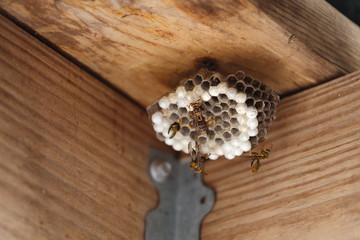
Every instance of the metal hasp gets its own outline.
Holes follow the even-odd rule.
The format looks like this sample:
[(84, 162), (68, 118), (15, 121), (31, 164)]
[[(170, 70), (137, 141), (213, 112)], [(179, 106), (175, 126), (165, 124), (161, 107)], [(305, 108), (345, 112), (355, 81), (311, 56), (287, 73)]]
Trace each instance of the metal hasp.
[(159, 203), (156, 209), (150, 211), (146, 218), (146, 223), (145, 240), (199, 240), (200, 236), (200, 225), (204, 216), (211, 210), (215, 200), (215, 196), (213, 190), (203, 185), (201, 174), (195, 174), (189, 167), (189, 162), (183, 163), (178, 161), (172, 156), (154, 149), (150, 149), (149, 170), (151, 178), (159, 193)]

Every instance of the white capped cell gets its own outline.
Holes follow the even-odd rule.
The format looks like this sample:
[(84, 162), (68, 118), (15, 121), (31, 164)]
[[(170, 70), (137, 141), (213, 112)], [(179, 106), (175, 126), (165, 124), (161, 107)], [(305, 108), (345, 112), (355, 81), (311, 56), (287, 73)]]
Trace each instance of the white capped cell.
[(257, 110), (253, 107), (251, 106), (247, 108), (246, 112), (246, 116), (251, 119), (254, 118), (256, 118), (257, 114)]
[(217, 86), (211, 86), (209, 90), (210, 91), (208, 91), (211, 96), (218, 96), (219, 94), (219, 90)]
[(234, 150), (234, 155), (237, 156), (241, 156), (243, 152), (241, 148), (239, 147)]
[(238, 114), (237, 120), (239, 123), (240, 124), (245, 124), (246, 123), (248, 119), (247, 119), (246, 115), (242, 114)]
[(176, 104), (177, 102), (177, 98), (178, 98), (176, 94), (174, 93), (170, 93), (168, 96), (168, 101), (172, 104)]
[(185, 98), (186, 94), (186, 92), (185, 87), (181, 86), (179, 86), (176, 90), (175, 92), (178, 98)]
[(225, 153), (227, 153), (231, 151), (233, 149), (230, 143), (226, 142), (227, 143), (224, 143), (222, 147)]
[(251, 145), (250, 141), (246, 141), (242, 142), (242, 143), (240, 147), (242, 151), (246, 152), (251, 150)]
[(242, 142), (245, 141), (249, 140), (249, 136), (250, 137), (248, 133), (245, 132), (240, 134), (239, 138)]
[(231, 143), (235, 148), (240, 146), (241, 144), (241, 140), (239, 139), (233, 139), (231, 142)]
[(239, 103), (245, 103), (245, 102), (247, 98), (246, 94), (242, 93), (237, 93), (235, 97), (235, 101)]
[(204, 153), (209, 153), (210, 151), (209, 147), (205, 145), (202, 145), (201, 147), (201, 151)]
[(181, 151), (183, 149), (183, 145), (179, 142), (175, 142), (173, 145), (174, 150), (179, 151)]
[(227, 84), (224, 82), (222, 82), (217, 85), (220, 95), (221, 94), (225, 94), (228, 90)]
[(156, 124), (155, 123), (154, 127), (153, 127), (156, 132), (163, 133), (161, 132), (165, 129), (164, 128), (162, 125)]
[(247, 109), (248, 109), (245, 103), (238, 103), (235, 109), (236, 109), (237, 113), (240, 114), (245, 114), (247, 113)]
[(159, 106), (163, 109), (167, 109), (169, 107), (170, 103), (167, 97), (162, 97), (159, 101)]
[(180, 97), (182, 98), (178, 98), (178, 106), (181, 107), (185, 107), (189, 105), (189, 101), (184, 97)]
[[(168, 132), (168, 129), (164, 129), (162, 132), (162, 135), (166, 138), (170, 136)], [(171, 134), (171, 133), (170, 132), (170, 134)]]
[(215, 149), (215, 154), (216, 154), (220, 156), (224, 155), (224, 152), (222, 148), (220, 147), (219, 147)]
[(252, 129), (249, 129), (248, 132), (247, 132), (250, 137), (253, 137), (257, 135), (258, 133), (258, 129), (256, 128)]
[(170, 146), (174, 144), (174, 139), (166, 138), (165, 141), (166, 144)]
[(199, 99), (203, 92), (204, 92), (200, 86), (199, 84), (197, 87), (196, 85), (193, 91), (194, 94), (197, 99), (195, 100)]
[(171, 124), (170, 123), (167, 118), (163, 117), (162, 120), (162, 125), (164, 128), (164, 129), (168, 130)]
[(227, 92), (226, 93), (227, 97), (230, 99), (235, 99), (237, 92), (237, 90), (233, 88), (228, 88)]
[(209, 101), (211, 98), (210, 94), (208, 92), (204, 92), (201, 96), (201, 99), (204, 101)]
[(252, 118), (247, 121), (247, 126), (251, 129), (253, 129), (257, 128), (258, 124), (258, 120), (256, 118)]
[(235, 157), (235, 155), (230, 153), (226, 153), (228, 154), (225, 154), (225, 158), (227, 158), (229, 160), (233, 160)]
[(153, 123), (155, 124), (159, 124), (160, 125), (162, 121), (162, 114), (159, 112), (155, 112), (152, 116), (151, 118)]
[(219, 156), (216, 154), (211, 153), (209, 157), (210, 160), (214, 160), (218, 159)]

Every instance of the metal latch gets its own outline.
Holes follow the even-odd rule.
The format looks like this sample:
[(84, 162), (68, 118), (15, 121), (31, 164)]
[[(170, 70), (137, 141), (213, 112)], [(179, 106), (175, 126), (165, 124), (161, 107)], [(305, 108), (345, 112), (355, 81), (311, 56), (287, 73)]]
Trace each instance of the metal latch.
[(189, 162), (179, 162), (173, 156), (154, 149), (150, 149), (149, 170), (150, 176), (159, 193), (159, 203), (156, 209), (152, 210), (147, 214), (146, 223), (145, 240), (198, 240), (200, 236), (200, 225), (204, 217), (211, 209), (214, 203), (215, 199), (214, 191), (208, 187), (203, 185), (201, 174), (194, 174), (192, 170), (188, 168)]

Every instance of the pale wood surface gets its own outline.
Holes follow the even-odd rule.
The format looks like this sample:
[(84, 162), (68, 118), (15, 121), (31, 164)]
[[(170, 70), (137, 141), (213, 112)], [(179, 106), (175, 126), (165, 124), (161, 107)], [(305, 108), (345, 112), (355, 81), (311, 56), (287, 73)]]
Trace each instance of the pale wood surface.
[(27, 239), (31, 240), (50, 239), (143, 239), (144, 227), (144, 219), (147, 211), (155, 207), (157, 199), (155, 190), (146, 174), (149, 145), (169, 151), (155, 137), (144, 110), (135, 105), (84, 72), (0, 16), (0, 181), (0, 239)]
[(217, 199), (213, 210), (205, 219), (202, 230), (202, 240), (223, 239), (231, 240), (236, 239), (307, 239), (315, 240), (319, 239), (348, 240), (360, 239), (360, 114), (360, 71), (354, 73), (287, 98), (280, 103), (278, 117), (270, 131), (267, 144), (274, 144), (269, 160), (263, 161), (263, 165), (257, 174), (253, 174), (250, 169), (250, 163), (248, 159), (223, 160), (211, 161), (207, 166), (207, 172), (206, 181), (208, 185), (215, 188), (217, 193)]
[(0, 7), (10, 14), (36, 31), (58, 47), (95, 71), (145, 107), (175, 87), (179, 81), (190, 73), (196, 71), (195, 67), (197, 59), (206, 56), (218, 59), (219, 70), (225, 73), (241, 70), (265, 82), (280, 94), (284, 94), (306, 88), (336, 77), (344, 72), (359, 69), (360, 43), (360, 29), (322, 0), (310, 1), (300, 4), (295, 1), (268, 1), (256, 0), (248, 1), (156, 0), (123, 1), (113, 0), (98, 1), (46, 0), (0, 0)]

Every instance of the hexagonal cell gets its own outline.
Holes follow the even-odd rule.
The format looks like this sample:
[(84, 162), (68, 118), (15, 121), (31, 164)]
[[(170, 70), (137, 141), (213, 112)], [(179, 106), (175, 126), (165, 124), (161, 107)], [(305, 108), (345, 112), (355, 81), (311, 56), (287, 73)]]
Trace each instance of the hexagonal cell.
[(218, 76), (211, 76), (209, 80), (210, 81), (210, 85), (213, 86), (217, 86), (221, 81)]
[(208, 110), (205, 114), (205, 116), (209, 118), (213, 117), (213, 113), (209, 111)]
[(215, 135), (215, 132), (213, 130), (209, 130), (207, 134), (209, 139), (212, 140), (210, 139), (214, 139)]
[(188, 114), (187, 113), (187, 109), (183, 107), (178, 109), (178, 114), (183, 116), (184, 115)]
[(228, 76), (227, 80), (226, 80), (228, 84), (229, 87), (233, 87), (235, 86), (237, 82), (237, 78), (233, 75), (229, 75), (231, 76)]
[[(259, 110), (257, 117), (258, 121), (263, 121), (264, 120), (266, 116), (264, 112), (260, 111)], [(260, 122), (259, 123), (260, 125)]]
[(200, 136), (198, 139), (199, 143), (201, 144), (205, 144), (207, 142), (207, 138), (204, 136)]
[(213, 113), (216, 114), (220, 114), (222, 110), (221, 109), (219, 106), (214, 106), (213, 109)]
[(237, 118), (232, 118), (231, 117), (230, 122), (232, 125), (236, 125), (240, 123), (238, 122)]
[(236, 74), (235, 72), (235, 77), (239, 80), (243, 80), (245, 77), (246, 76), (244, 72), (240, 71), (239, 70)]
[(189, 120), (187, 116), (181, 118), (181, 123), (184, 125), (188, 125), (190, 121)]
[(169, 107), (170, 110), (177, 111), (178, 109), (178, 105), (176, 104), (170, 104)]
[(213, 106), (212, 105), (210, 102), (204, 102), (203, 105), (205, 109), (210, 110), (211, 110)]
[(184, 136), (188, 136), (190, 133), (190, 128), (186, 126), (182, 126), (180, 129), (180, 133)]
[(228, 111), (231, 116), (237, 115), (237, 113), (236, 109), (232, 108), (230, 108), (229, 111)]
[(235, 100), (229, 100), (229, 102), (228, 102), (230, 107), (236, 107), (237, 103)]
[(253, 97), (257, 100), (261, 98), (262, 92), (259, 90), (255, 90), (253, 94)]
[(229, 108), (229, 105), (226, 103), (222, 102), (220, 105), (223, 111), (226, 110), (230, 109)]
[(264, 101), (264, 111), (269, 110), (271, 105), (270, 102), (266, 101)]
[(228, 100), (228, 98), (226, 94), (219, 94), (218, 98), (219, 98), (220, 101), (224, 102)]
[(236, 85), (236, 88), (238, 92), (244, 92), (244, 91), (246, 87), (243, 81), (238, 81)]
[(223, 127), (223, 129), (229, 129), (231, 125), (229, 122), (225, 121), (224, 121), (222, 125)]
[(193, 83), (196, 85), (200, 85), (203, 80), (201, 76), (200, 75), (196, 75), (193, 80)]
[(216, 127), (214, 129), (216, 133), (219, 133), (223, 130), (221, 126), (220, 125), (216, 125)]
[(252, 84), (254, 88), (259, 88), (261, 84), (262, 83), (258, 80), (253, 80)]
[(193, 81), (191, 80), (187, 80), (184, 85), (186, 91), (192, 91), (194, 89), (195, 85)]
[(170, 115), (170, 119), (173, 121), (178, 121), (179, 119), (179, 115), (175, 113), (173, 113)]
[(250, 85), (251, 85), (253, 80), (251, 76), (245, 76), (245, 78), (243, 80), (245, 84)]
[(254, 91), (254, 88), (252, 86), (248, 86), (247, 88), (246, 86), (245, 93), (248, 95), (252, 95)]
[(245, 103), (246, 103), (247, 106), (254, 106), (255, 100), (252, 98), (248, 98)]
[(219, 101), (218, 97), (212, 96), (214, 97), (211, 97), (210, 103), (213, 105), (215, 105), (219, 103)]
[(217, 116), (214, 118), (214, 122), (217, 124), (222, 124), (223, 121), (221, 116)]
[(258, 101), (255, 103), (255, 107), (258, 111), (258, 112), (262, 110), (263, 110), (265, 105), (263, 101)]
[(190, 133), (190, 137), (192, 140), (196, 140), (198, 138), (198, 134), (197, 131), (191, 131)]
[(265, 92), (262, 92), (261, 97), (259, 97), (263, 100), (267, 100), (269, 96), (269, 93)]
[(223, 136), (225, 139), (226, 140), (230, 140), (232, 136), (231, 133), (227, 132), (225, 132), (224, 131)]
[(215, 138), (215, 142), (218, 146), (222, 146), (224, 143), (223, 139), (219, 138)]
[(203, 81), (201, 84), (201, 88), (205, 91), (209, 90), (210, 86), (210, 82), (208, 81)]
[(237, 136), (241, 135), (240, 134), (240, 133), (239, 129), (235, 128), (232, 128), (231, 131), (232, 135)]

